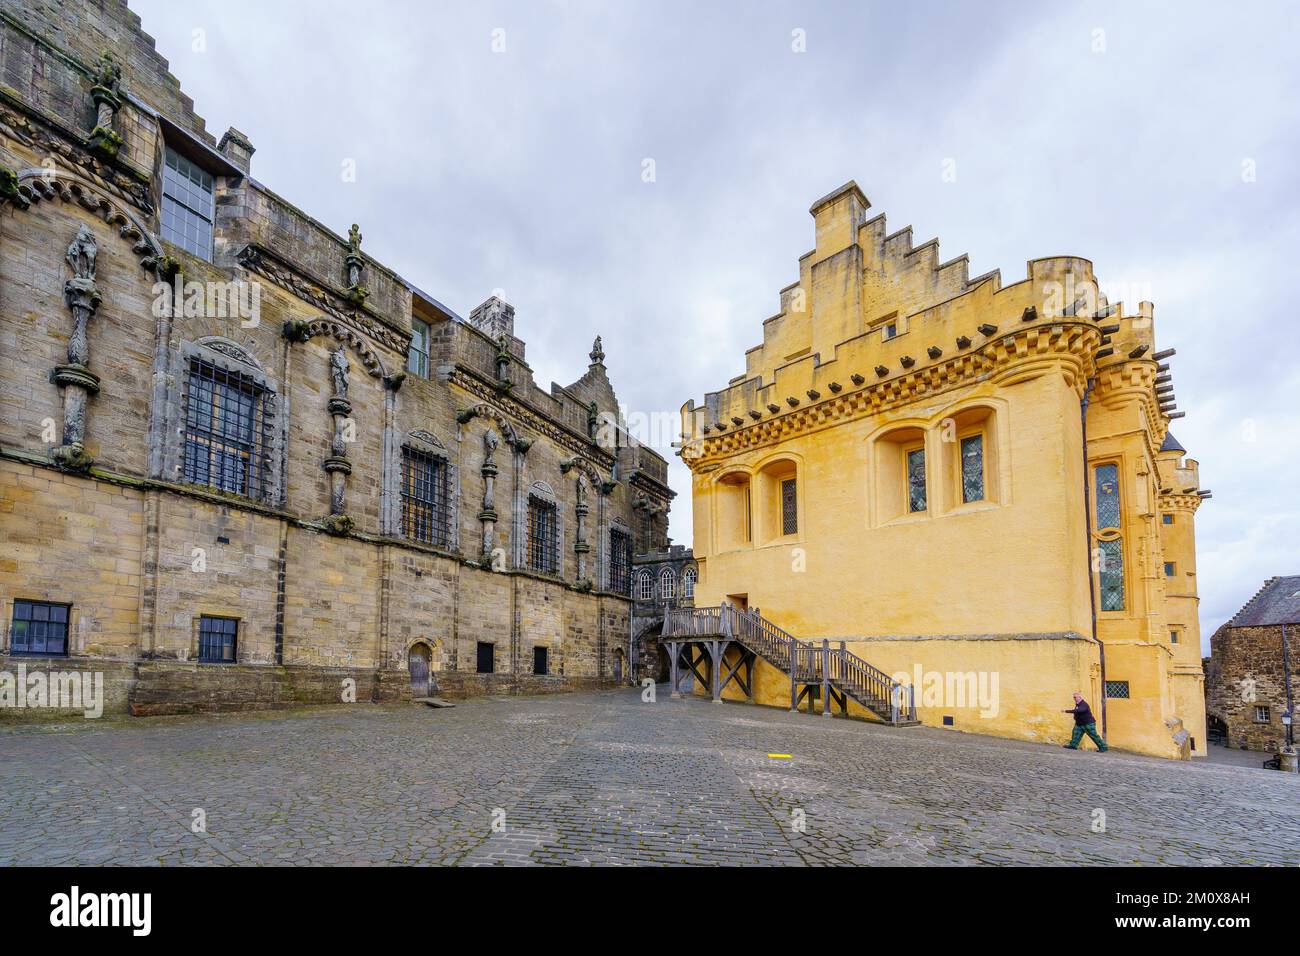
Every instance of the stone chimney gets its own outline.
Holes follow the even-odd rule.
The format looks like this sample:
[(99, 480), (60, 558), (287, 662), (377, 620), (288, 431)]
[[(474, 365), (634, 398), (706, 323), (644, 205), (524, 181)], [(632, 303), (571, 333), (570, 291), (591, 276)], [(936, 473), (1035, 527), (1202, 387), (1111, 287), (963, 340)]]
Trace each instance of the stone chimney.
[(245, 174), (249, 174), (251, 161), (255, 148), (244, 134), (231, 126), (222, 137), (218, 145), (218, 150), (224, 157)]
[(469, 324), (483, 332), (495, 341), (504, 336), (511, 340), (514, 340), (514, 307), (493, 295), (483, 303), (472, 310), (469, 319)]

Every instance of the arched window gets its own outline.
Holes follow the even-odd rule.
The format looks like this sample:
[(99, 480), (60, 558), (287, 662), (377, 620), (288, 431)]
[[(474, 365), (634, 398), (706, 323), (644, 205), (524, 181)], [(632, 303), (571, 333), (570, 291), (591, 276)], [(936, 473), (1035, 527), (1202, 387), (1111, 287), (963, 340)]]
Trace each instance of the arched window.
[(695, 588), (697, 573), (695, 567), (689, 567), (683, 572), (682, 587), (682, 595), (684, 599), (693, 600), (695, 593)]
[(649, 571), (639, 571), (636, 577), (636, 600), (646, 602), (653, 600), (654, 594), (653, 580)]
[(664, 600), (670, 600), (675, 598), (677, 589), (675, 575), (671, 567), (665, 567), (661, 573), (659, 579), (659, 588), (660, 598)]

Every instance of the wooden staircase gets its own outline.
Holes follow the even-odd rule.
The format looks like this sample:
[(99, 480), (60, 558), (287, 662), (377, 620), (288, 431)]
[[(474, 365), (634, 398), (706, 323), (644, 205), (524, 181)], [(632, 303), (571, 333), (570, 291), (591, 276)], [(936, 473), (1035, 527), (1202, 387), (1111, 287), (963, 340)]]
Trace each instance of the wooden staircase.
[[(813, 698), (821, 697), (824, 715), (830, 716), (833, 704), (847, 714), (847, 699), (852, 699), (885, 722), (898, 727), (918, 725), (913, 687), (893, 681), (888, 675), (846, 649), (842, 641), (837, 649), (824, 639), (820, 645), (797, 639), (760, 615), (757, 610), (742, 610), (728, 604), (715, 607), (667, 609), (660, 642), (670, 645), (674, 689), (676, 693), (679, 656), (686, 645), (702, 645), (710, 660), (709, 679), (715, 700), (721, 700), (721, 690), (735, 678), (752, 701), (753, 676), (752, 660), (755, 655), (790, 676), (792, 711), (796, 711), (806, 697), (811, 711)], [(738, 645), (750, 654), (749, 679), (746, 683), (740, 673), (744, 656), (724, 677), (722, 661), (730, 644)], [(697, 677), (701, 677), (689, 657), (685, 660)]]

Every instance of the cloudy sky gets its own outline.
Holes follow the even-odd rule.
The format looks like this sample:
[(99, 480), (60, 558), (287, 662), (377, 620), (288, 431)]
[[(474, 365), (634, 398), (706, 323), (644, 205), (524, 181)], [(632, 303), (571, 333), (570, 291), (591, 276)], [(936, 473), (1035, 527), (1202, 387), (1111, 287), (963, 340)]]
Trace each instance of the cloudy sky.
[[(254, 177), (341, 233), (358, 220), (369, 252), (463, 315), (497, 289), (512, 303), (540, 384), (573, 381), (584, 371), (592, 336), (602, 333), (612, 380), (630, 412), (669, 414), (735, 376), (813, 240), (809, 204), (852, 178), (895, 229), (912, 223), (917, 243), (938, 235), (944, 259), (968, 252), (972, 276), (1001, 267), (1005, 283), (1021, 278), (1027, 259), (1068, 253), (1091, 258), (1103, 283), (1155, 301), (1157, 342), (1179, 351), (1172, 363), (1180, 408), (1189, 413), (1175, 428), (1214, 494), (1197, 515), (1204, 640), (1272, 574), (1300, 574), (1300, 384), (1293, 284), (1300, 273), (1300, 69), (1300, 5), (952, 3), (367, 3), (135, 0), (131, 3), (216, 136), (233, 124), (255, 143)], [(674, 539), (691, 540), (688, 472), (672, 458)], [(355, 183), (341, 173), (354, 160)]]

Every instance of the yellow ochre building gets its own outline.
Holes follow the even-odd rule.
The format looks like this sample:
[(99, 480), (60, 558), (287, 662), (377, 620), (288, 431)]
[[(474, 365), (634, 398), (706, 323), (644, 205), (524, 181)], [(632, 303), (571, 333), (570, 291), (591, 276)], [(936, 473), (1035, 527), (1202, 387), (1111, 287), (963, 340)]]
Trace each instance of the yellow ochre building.
[[(852, 181), (814, 204), (815, 248), (800, 259), (798, 281), (780, 292), (780, 312), (763, 322), (763, 341), (745, 354), (745, 373), (682, 409), (684, 460), (692, 470), (697, 609), (732, 605), (814, 647), (841, 648), (900, 683), (923, 724), (1042, 742), (1068, 741), (1073, 691), (1086, 695), (1112, 747), (1171, 758), (1205, 755), (1205, 714), (1197, 604), (1194, 516), (1203, 498), (1196, 465), (1168, 431), (1176, 412), (1166, 351), (1156, 348), (1152, 303), (1143, 301), (1133, 314), (1101, 295), (1089, 260), (1066, 256), (1033, 260), (1022, 280), (1005, 286), (998, 271), (970, 279), (966, 255), (941, 263), (937, 239), (914, 247), (910, 228), (891, 233)], [(790, 707), (791, 681), (777, 655), (749, 654), (747, 679), (724, 684), (719, 696)], [(850, 715), (874, 717), (858, 700), (840, 700)], [(737, 663), (724, 656), (723, 675)]]

